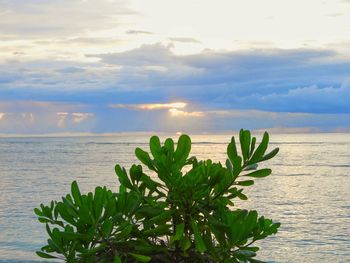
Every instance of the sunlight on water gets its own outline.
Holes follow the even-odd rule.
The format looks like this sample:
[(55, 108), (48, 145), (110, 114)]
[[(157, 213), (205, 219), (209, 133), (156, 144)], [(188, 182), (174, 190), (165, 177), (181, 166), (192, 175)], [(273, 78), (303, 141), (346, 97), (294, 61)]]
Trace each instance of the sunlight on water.
[[(256, 184), (246, 190), (250, 200), (236, 203), (237, 206), (257, 210), (262, 214), (282, 223), (279, 234), (259, 243), (262, 249), (259, 253), (259, 259), (271, 262), (350, 262), (350, 190), (350, 134), (307, 134), (305, 135), (272, 135), (272, 147), (280, 147), (281, 151), (276, 158), (268, 162), (268, 166), (273, 168), (273, 175), (264, 179), (256, 180)], [(96, 185), (106, 185), (116, 191), (117, 181), (113, 168), (116, 163), (128, 167), (137, 160), (133, 155), (134, 147), (148, 148), (148, 136), (122, 136), (117, 137), (52, 138), (0, 138), (0, 262), (38, 260), (34, 253), (47, 239), (43, 225), (36, 222), (36, 218), (32, 210), (42, 202), (46, 203), (53, 199), (57, 199), (69, 191), (71, 180), (78, 180), (83, 191), (92, 191)], [(230, 139), (228, 135), (193, 136), (192, 154), (204, 159), (208, 158), (224, 162), (226, 157), (226, 146)]]

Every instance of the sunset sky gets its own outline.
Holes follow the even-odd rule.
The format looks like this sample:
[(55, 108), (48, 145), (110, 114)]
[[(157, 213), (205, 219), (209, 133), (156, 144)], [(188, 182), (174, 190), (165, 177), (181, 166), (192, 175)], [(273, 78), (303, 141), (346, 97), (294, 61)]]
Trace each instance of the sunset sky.
[(350, 132), (350, 0), (218, 0), (214, 1), (198, 0), (46, 0), (0, 0), (0, 134), (33, 134), (71, 132), (83, 132), (106, 133), (126, 131), (203, 132), (223, 132), (243, 128), (311, 132)]

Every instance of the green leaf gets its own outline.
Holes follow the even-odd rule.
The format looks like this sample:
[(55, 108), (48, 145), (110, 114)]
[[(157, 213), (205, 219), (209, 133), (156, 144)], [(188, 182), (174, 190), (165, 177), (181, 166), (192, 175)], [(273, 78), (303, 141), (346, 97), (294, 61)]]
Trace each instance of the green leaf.
[(53, 251), (55, 251), (59, 253), (62, 253), (62, 248), (55, 242), (51, 239), (48, 239), (47, 241)]
[(242, 200), (247, 200), (248, 198), (246, 195), (239, 191), (236, 193), (236, 194), (238, 198), (240, 198)]
[(103, 210), (104, 196), (104, 189), (100, 187), (96, 187), (95, 189), (94, 204), (95, 218), (98, 219), (101, 215)]
[(153, 163), (148, 153), (143, 150), (139, 148), (136, 148), (135, 150), (135, 154), (137, 158), (151, 170), (155, 170)]
[(247, 216), (245, 220), (246, 230), (249, 231), (256, 226), (257, 222), (258, 216), (257, 212), (253, 210), (254, 211), (250, 211)]
[(173, 241), (175, 241), (180, 240), (182, 237), (184, 233), (184, 223), (180, 223), (182, 224), (177, 224), (176, 227), (175, 236), (174, 234)]
[(93, 255), (105, 249), (106, 248), (106, 244), (104, 243), (98, 246), (93, 247), (88, 249), (83, 253), (85, 253), (89, 255)]
[(164, 143), (164, 147), (167, 151), (167, 154), (172, 156), (174, 152), (174, 142), (171, 138), (167, 138)]
[[(237, 154), (237, 150), (234, 137), (232, 137), (231, 142), (228, 146), (227, 149), (227, 154), (233, 166), (233, 176), (236, 177), (241, 172), (242, 166), (242, 158)], [(228, 168), (230, 168), (229, 166)]]
[(113, 222), (111, 220), (107, 219), (106, 220), (103, 224), (102, 227), (102, 229), (104, 236), (109, 236), (111, 234), (113, 227)]
[(36, 253), (39, 257), (49, 259), (58, 258), (56, 257), (51, 255), (40, 251), (36, 251)]
[(79, 207), (81, 204), (81, 195), (78, 185), (76, 181), (73, 181), (71, 185), (71, 192), (75, 202)]
[(256, 137), (253, 137), (251, 141), (250, 152), (251, 155), (254, 151), (256, 142)]
[(121, 185), (123, 185), (128, 188), (130, 189), (134, 188), (133, 187), (130, 181), (124, 168), (122, 169), (120, 165), (117, 164), (115, 167), (115, 171), (119, 179)]
[(128, 225), (124, 227), (117, 236), (118, 236), (119, 239), (123, 239), (128, 237), (132, 231), (133, 227), (132, 225)]
[(170, 220), (171, 216), (173, 212), (171, 211), (165, 211), (160, 214), (156, 216), (149, 219), (148, 222), (149, 223), (154, 224), (154, 223), (158, 224), (168, 222), (166, 221)]
[(268, 146), (269, 138), (269, 136), (267, 132), (264, 133), (264, 134), (261, 142), (253, 154), (248, 164), (253, 164), (262, 161), (261, 159), (263, 156)]
[(151, 229), (150, 229), (143, 231), (143, 233), (145, 236), (149, 236), (156, 235), (160, 236), (164, 235), (169, 234), (171, 225), (160, 225), (155, 228)]
[(158, 136), (152, 136), (150, 140), (150, 148), (151, 152), (155, 159), (157, 159), (161, 153), (162, 149), (161, 150), (161, 145), (160, 140)]
[(140, 181), (144, 183), (144, 184), (148, 189), (152, 191), (156, 191), (159, 184), (151, 179), (152, 178), (146, 175), (147, 174), (142, 174), (140, 178)]
[(264, 161), (272, 158), (279, 152), (279, 148), (276, 148), (269, 153), (265, 155), (261, 158), (261, 161)]
[(246, 180), (244, 181), (239, 181), (238, 180), (237, 185), (244, 186), (250, 186), (254, 184), (254, 181), (252, 180)]
[(186, 236), (183, 236), (181, 239), (179, 244), (182, 250), (183, 251), (185, 252), (187, 250), (191, 247), (191, 243), (190, 239)]
[(134, 184), (136, 180), (137, 181), (140, 181), (140, 179), (143, 173), (142, 168), (142, 166), (141, 165), (137, 165), (133, 164), (131, 167), (129, 172), (131, 180), (132, 180)]
[(228, 159), (226, 159), (226, 163), (225, 161), (226, 167), (227, 169), (230, 174), (233, 174), (233, 167), (231, 161)]
[(239, 137), (240, 135), (240, 141), (241, 149), (243, 157), (243, 161), (246, 162), (246, 161), (249, 157), (250, 153), (250, 146), (251, 136), (250, 131), (241, 129), (240, 132)]
[(133, 253), (129, 253), (129, 255), (130, 255), (136, 259), (137, 261), (142, 262), (149, 262), (151, 259), (151, 257), (143, 255)]
[(40, 209), (36, 208), (34, 208), (34, 213), (38, 216), (43, 216), (42, 211), (41, 213)]
[(174, 154), (174, 159), (178, 161), (177, 162), (181, 163), (185, 163), (189, 155), (191, 148), (191, 140), (189, 136), (187, 135), (181, 135), (178, 141), (176, 150)]
[(266, 169), (262, 169), (255, 171), (251, 173), (245, 174), (245, 176), (255, 177), (258, 178), (265, 177), (271, 174), (272, 170), (267, 168)]
[(113, 263), (122, 263), (121, 258), (119, 256), (115, 256)]
[(83, 240), (89, 240), (93, 239), (93, 235), (88, 234), (84, 234), (73, 232), (61, 232), (60, 234), (62, 238), (70, 240), (74, 240), (78, 239)]
[(195, 220), (193, 220), (191, 221), (191, 225), (194, 235), (195, 241), (195, 245), (198, 252), (203, 252), (207, 250), (207, 249), (199, 231), (197, 224)]
[(232, 162), (232, 158), (233, 159), (237, 156), (238, 156), (235, 140), (235, 139), (234, 135), (231, 139), (231, 141), (228, 145), (227, 150), (227, 154), (231, 160)]
[(237, 251), (236, 250), (235, 255), (236, 257), (241, 260), (246, 260), (256, 256), (256, 253), (253, 251), (241, 249)]
[(56, 206), (56, 208), (54, 208), (58, 210), (58, 212), (62, 218), (63, 219), (69, 223), (73, 225), (75, 225), (75, 221), (73, 216), (68, 212), (69, 206), (68, 206), (61, 202), (59, 202)]

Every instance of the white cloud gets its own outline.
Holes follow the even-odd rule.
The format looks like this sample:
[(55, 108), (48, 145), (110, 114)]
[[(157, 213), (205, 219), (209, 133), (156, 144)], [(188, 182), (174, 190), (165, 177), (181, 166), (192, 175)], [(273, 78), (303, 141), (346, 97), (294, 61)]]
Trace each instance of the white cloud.
[(65, 127), (65, 123), (67, 118), (69, 114), (68, 112), (60, 112), (56, 113), (56, 114), (58, 118), (57, 126), (61, 128), (64, 128)]
[(152, 32), (140, 30), (129, 30), (125, 32), (128, 34), (137, 34), (135, 35), (141, 34), (152, 35)]
[(75, 131), (80, 132), (92, 129), (95, 124), (94, 113), (81, 111), (88, 108), (88, 105), (79, 104), (39, 101), (13, 101), (9, 102), (0, 101), (0, 132), (3, 133), (9, 132), (10, 133), (42, 133), (62, 131)]
[(202, 117), (204, 116), (204, 112), (198, 111), (189, 112), (185, 111), (179, 110), (176, 108), (170, 108), (169, 111), (170, 115), (176, 117), (183, 117), (181, 116), (188, 117)]
[(91, 113), (72, 113), (71, 115), (73, 118), (73, 122), (75, 123), (79, 123), (85, 120), (90, 117), (92, 117), (95, 115)]
[(67, 121), (71, 121), (75, 124), (78, 124), (88, 119), (89, 118), (94, 116), (94, 114), (90, 113), (75, 112), (71, 113), (65, 112), (57, 112), (56, 114), (58, 118), (57, 126), (61, 128), (65, 128), (66, 126)]
[(176, 42), (189, 43), (200, 43), (200, 41), (194, 38), (188, 37), (170, 37), (169, 40), (172, 41)]

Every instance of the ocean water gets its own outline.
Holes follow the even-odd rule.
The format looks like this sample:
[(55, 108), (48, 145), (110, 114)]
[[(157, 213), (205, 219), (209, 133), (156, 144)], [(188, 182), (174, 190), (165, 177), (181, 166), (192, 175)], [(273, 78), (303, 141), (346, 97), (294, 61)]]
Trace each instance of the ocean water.
[[(350, 262), (350, 134), (305, 134), (285, 135), (273, 134), (271, 138), (271, 147), (280, 147), (280, 153), (266, 165), (273, 169), (273, 174), (266, 178), (256, 180), (256, 184), (245, 190), (250, 200), (239, 202), (238, 207), (256, 209), (259, 213), (282, 223), (279, 234), (257, 243), (261, 248), (258, 259), (274, 262)], [(126, 167), (137, 161), (132, 152), (137, 147), (148, 149), (148, 136), (134, 135), (125, 135), (112, 137), (28, 138), (0, 138), (0, 262), (32, 262), (41, 260), (33, 253), (44, 244), (47, 238), (44, 225), (37, 222), (33, 209), (41, 203), (47, 203), (53, 199), (58, 199), (69, 191), (71, 181), (77, 180), (83, 191), (92, 191), (96, 185), (105, 185), (114, 190), (117, 190), (117, 179), (114, 173), (114, 165), (118, 163)], [(193, 135), (192, 154), (204, 159), (209, 158), (224, 162), (226, 158), (226, 146), (230, 139), (230, 135)]]

